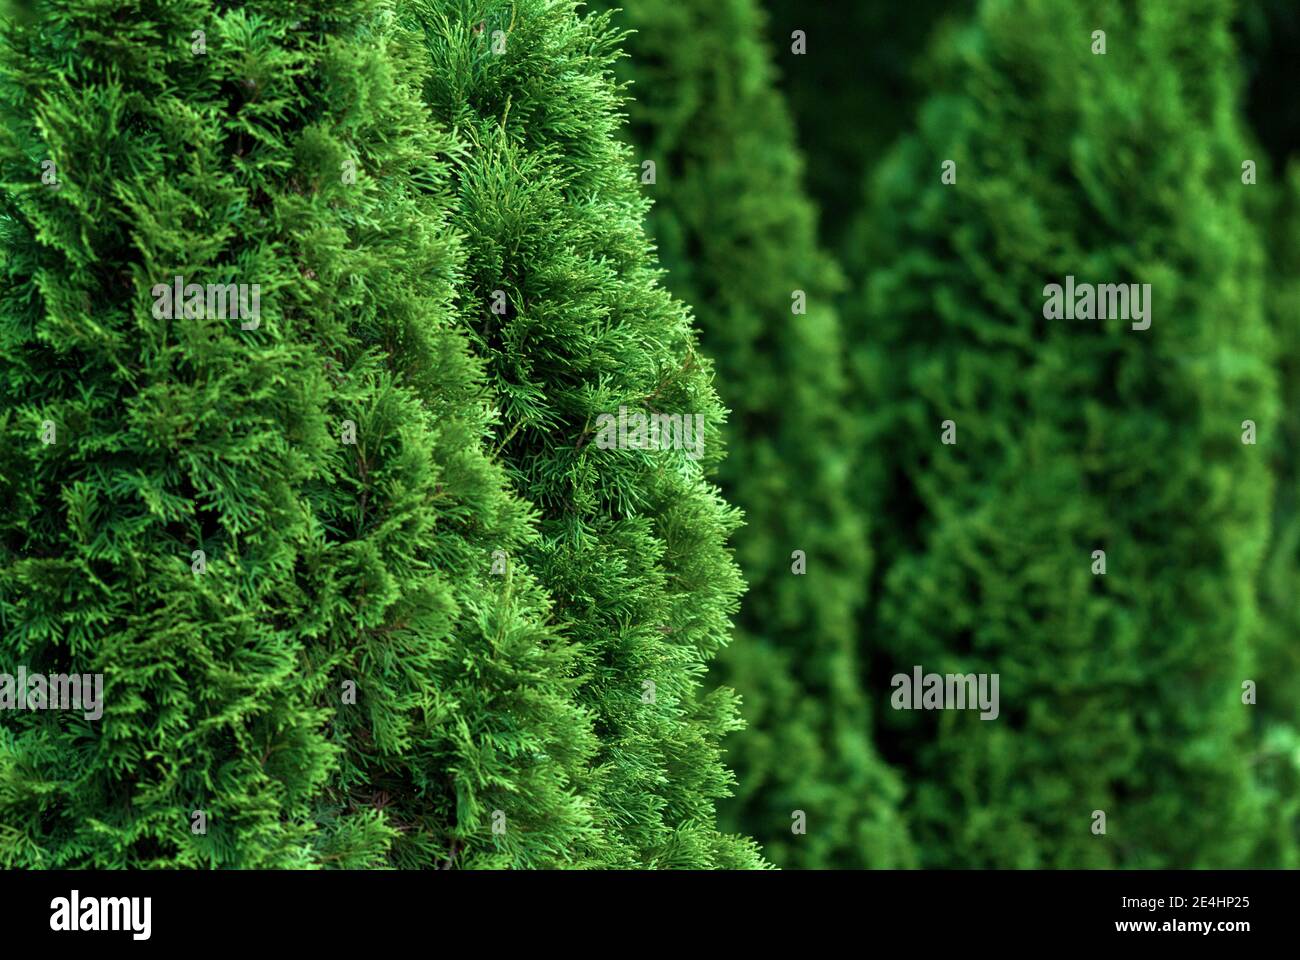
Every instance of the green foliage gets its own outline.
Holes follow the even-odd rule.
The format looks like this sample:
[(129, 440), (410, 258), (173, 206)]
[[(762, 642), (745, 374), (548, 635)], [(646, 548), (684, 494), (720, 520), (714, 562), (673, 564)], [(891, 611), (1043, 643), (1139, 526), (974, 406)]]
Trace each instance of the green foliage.
[[(642, 188), (656, 202), (650, 220), (671, 289), (696, 310), (704, 351), (717, 363), (722, 400), (729, 406), (728, 451), (720, 476), (725, 494), (746, 513), (746, 525), (736, 536), (736, 554), (749, 585), (736, 642), (721, 653), (719, 674), (741, 694), (747, 727), (726, 742), (740, 784), (737, 801), (724, 808), (737, 828), (756, 837), (774, 862), (785, 867), (892, 867), (909, 863), (906, 830), (895, 811), (900, 787), (874, 754), (854, 642), (868, 554), (864, 524), (854, 504), (850, 469), (854, 427), (843, 367), (846, 346), (830, 299), (842, 284), (836, 267), (816, 246), (814, 208), (803, 192), (792, 124), (775, 80), (754, 0), (689, 1), (672, 4), (629, 4), (616, 21), (631, 30), (621, 72), (631, 83), (631, 131), (638, 156), (656, 163), (656, 183)], [(793, 810), (806, 812), (807, 835), (791, 833)], [(792, 552), (805, 552), (807, 574), (792, 573)], [(795, 289), (807, 296), (807, 313), (791, 314)]]
[[(723, 868), (802, 867), (1293, 867), (1300, 863), (1300, 489), (1300, 431), (1284, 413), (1300, 404), (1300, 168), (1295, 107), (1270, 108), (1268, 91), (1284, 89), (1298, 18), (1287, 1), (930, 0), (810, 8), (775, 0), (770, 23), (755, 0), (577, 4), (576, 0), (259, 0), (234, 6), (210, 0), (0, 0), (0, 868)], [(891, 710), (893, 676), (924, 672), (997, 675), (1000, 712)], [(1123, 317), (1048, 319), (1046, 286), (1150, 283), (1148, 330)], [(104, 676), (103, 711), (16, 708), (9, 674)], [(176, 277), (184, 284), (257, 286), (256, 323), (187, 297), (163, 305)], [(676, 432), (628, 438), (628, 418), (650, 415)], [(853, 283), (820, 248), (812, 197)], [(1259, 185), (1241, 183), (1245, 159), (1258, 160)], [(808, 53), (790, 52), (791, 30), (807, 31)]]
[[(423, 25), (430, 64), (425, 94), (435, 117), (463, 132), (469, 151), (456, 172), (456, 225), (465, 233), (467, 257), (460, 318), (487, 364), (490, 386), (501, 414), (497, 448), (517, 490), (541, 510), (541, 540), (529, 544), (525, 557), (553, 599), (555, 620), (581, 651), (581, 701), (594, 714), (600, 741), (593, 782), (594, 813), (610, 844), (608, 865), (624, 867), (726, 867), (762, 865), (752, 841), (718, 832), (713, 802), (728, 793), (733, 779), (720, 760), (719, 738), (738, 725), (731, 691), (701, 692), (701, 680), (716, 651), (726, 642), (742, 584), (724, 541), (739, 521), (708, 478), (721, 455), (722, 408), (712, 386), (712, 371), (697, 349), (687, 309), (664, 289), (642, 225), (647, 204), (638, 193), (629, 149), (619, 141), (622, 94), (611, 73), (619, 42), (604, 16), (578, 17), (572, 1), (423, 0), (410, 6)], [(610, 449), (602, 440), (602, 415), (615, 415), (627, 410), (702, 416), (707, 427), (699, 460), (682, 449)]]
[[(873, 421), (867, 462), (877, 564), (864, 641), (880, 648), (875, 679), (883, 689), (893, 672), (999, 673), (1001, 716), (993, 722), (967, 711), (883, 711), (878, 733), (886, 756), (907, 768), (909, 816), (926, 866), (1071, 867), (1234, 867), (1249, 863), (1260, 837), (1262, 800), (1250, 773), (1257, 749), (1240, 685), (1257, 674), (1250, 647), (1259, 625), (1254, 586), (1266, 542), (1272, 485), (1267, 466), (1279, 411), (1264, 304), (1262, 244), (1239, 176), (1247, 148), (1235, 110), (1239, 86), (1226, 1), (1134, 6), (1114, 0), (985, 0), (970, 28), (944, 40), (918, 129), (882, 164), (865, 222), (863, 260), (874, 265), (853, 320), (856, 337), (871, 341), (856, 372)], [(1151, 328), (1135, 332), (1127, 319), (1044, 320), (1044, 287), (1069, 275), (1084, 283), (1151, 283)], [(1107, 55), (1091, 54), (1091, 32), (1106, 27)], [(1259, 446), (1241, 443), (1246, 418), (1260, 426)], [(944, 420), (956, 421), (957, 445), (939, 443)], [(940, 183), (941, 162), (957, 161), (956, 184)], [(1107, 812), (1106, 836), (1091, 833), (1093, 810)], [(1107, 574), (1093, 575), (1090, 555), (1106, 550)]]
[[(1300, 647), (1293, 641), (1300, 627), (1300, 612), (1294, 599), (1300, 592), (1300, 466), (1296, 457), (1300, 433), (1294, 417), (1282, 415), (1275, 426), (1281, 439), (1273, 448), (1273, 471), (1277, 482), (1273, 510), (1273, 534), (1268, 560), (1261, 579), (1261, 597), (1265, 618), (1259, 633), (1259, 698), (1257, 731), (1262, 743), (1258, 762), (1275, 815), (1260, 855), (1269, 864), (1293, 868), (1300, 863)], [(1268, 290), (1269, 313), (1277, 343), (1277, 364), (1283, 412), (1295, 410), (1300, 403), (1300, 158), (1296, 158), (1275, 185), (1260, 183), (1260, 193), (1271, 199), (1269, 243), (1271, 280)]]
[[(1284, 0), (1263, 0), (1240, 7), (1238, 29), (1243, 45), (1241, 56), (1249, 81), (1245, 112), (1261, 149), (1250, 152), (1258, 162), (1258, 184), (1251, 193), (1259, 199), (1252, 214), (1269, 225), (1269, 312), (1277, 345), (1277, 364), (1283, 411), (1294, 411), (1300, 403), (1300, 105), (1285, 93), (1294, 85), (1295, 50), (1300, 43), (1300, 10)], [(1272, 819), (1261, 844), (1261, 862), (1293, 868), (1300, 864), (1300, 649), (1294, 641), (1300, 621), (1295, 598), (1300, 591), (1300, 464), (1295, 453), (1300, 447), (1300, 429), (1294, 417), (1283, 413), (1274, 428), (1280, 439), (1272, 448), (1276, 492), (1273, 509), (1273, 538), (1261, 581), (1261, 599), (1265, 617), (1259, 632), (1259, 694), (1256, 729), (1261, 745), (1256, 765), (1267, 790)]]
[[(601, 845), (584, 785), (596, 744), (590, 716), (575, 704), (576, 651), (547, 626), (549, 604), (521, 562), (494, 578), (490, 550), (536, 547), (530, 512), (485, 454), (492, 425), (483, 374), (449, 304), (464, 258), (450, 224), (449, 163), (462, 147), (430, 122), (419, 93), (429, 74), (418, 40), (372, 1), (191, 3), (40, 4), (40, 30), (6, 31), (0, 65), (0, 276), (0, 663), (34, 671), (104, 673), (104, 714), (4, 711), (0, 718), (0, 864), (47, 867), (531, 866), (587, 863)], [(260, 284), (261, 316), (255, 328), (209, 315), (160, 316), (154, 286), (178, 274), (193, 282)], [(56, 161), (58, 184), (41, 182), (43, 159)], [(207, 834), (191, 832), (193, 810), (207, 813)], [(496, 809), (509, 809), (508, 830), (492, 831)], [(195, 54), (193, 30), (205, 30), (206, 53)], [(356, 705), (344, 701), (344, 682), (356, 683)]]

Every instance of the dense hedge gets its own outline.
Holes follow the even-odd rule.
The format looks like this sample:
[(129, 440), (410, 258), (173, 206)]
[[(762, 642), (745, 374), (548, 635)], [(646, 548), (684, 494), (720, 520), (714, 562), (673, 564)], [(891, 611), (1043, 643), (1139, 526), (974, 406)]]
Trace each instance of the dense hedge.
[[(1300, 865), (1300, 431), (1289, 414), (1300, 398), (1300, 113), (1287, 97), (1300, 18), (1290, 0), (931, 0), (810, 7), (783, 0), (603, 0), (0, 1), (0, 867), (294, 868), (1235, 867)], [(997, 677), (995, 709), (904, 710), (894, 687), (915, 672)], [(1137, 313), (1053, 311), (1052, 285), (1134, 285)], [(43, 703), (69, 674), (89, 679), (90, 702)]]

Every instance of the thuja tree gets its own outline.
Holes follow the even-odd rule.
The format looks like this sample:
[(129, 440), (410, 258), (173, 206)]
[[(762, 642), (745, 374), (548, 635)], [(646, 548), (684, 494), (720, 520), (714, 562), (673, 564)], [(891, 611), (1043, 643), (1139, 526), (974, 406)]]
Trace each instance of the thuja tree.
[(897, 816), (898, 785), (875, 756), (855, 648), (856, 621), (867, 565), (866, 532), (855, 502), (850, 466), (854, 412), (843, 374), (845, 343), (831, 298), (841, 285), (835, 266), (817, 247), (814, 210), (800, 183), (801, 163), (785, 103), (776, 88), (759, 12), (752, 0), (632, 4), (615, 21), (630, 30), (620, 72), (630, 83), (631, 134), (638, 159), (654, 163), (654, 178), (642, 177), (643, 191), (655, 201), (650, 221), (670, 289), (694, 308), (704, 350), (717, 364), (722, 401), (730, 408), (728, 455), (719, 472), (724, 491), (747, 515), (735, 538), (737, 557), (748, 583), (736, 642), (721, 653), (719, 674), (741, 695), (746, 728), (726, 741), (739, 783), (736, 800), (723, 807), (729, 822), (758, 839), (776, 864), (790, 867), (896, 866), (908, 863), (906, 830)]
[(685, 307), (664, 289), (643, 228), (644, 209), (629, 148), (619, 140), (621, 93), (611, 74), (619, 45), (604, 16), (578, 16), (574, 2), (427, 0), (411, 5), (423, 27), (432, 68), (425, 92), (433, 115), (462, 130), (470, 150), (456, 173), (457, 222), (468, 239), (461, 319), (485, 359), (501, 418), (496, 444), (518, 491), (541, 510), (541, 538), (525, 555), (552, 597), (557, 624), (581, 647), (582, 703), (594, 713), (600, 738), (595, 799), (597, 817), (613, 847), (610, 863), (622, 866), (695, 867), (758, 865), (753, 842), (717, 831), (713, 806), (733, 782), (720, 757), (719, 738), (737, 725), (733, 693), (701, 688), (707, 665), (727, 637), (742, 583), (724, 541), (738, 521), (709, 478), (719, 458), (722, 411)]
[[(1278, 413), (1262, 287), (1262, 244), (1247, 209), (1242, 164), (1249, 157), (1235, 109), (1239, 87), (1225, 1), (1140, 6), (1101, 0), (987, 0), (969, 27), (943, 45), (918, 129), (883, 163), (867, 225), (873, 264), (855, 320), (857, 339), (871, 342), (857, 373), (873, 418), (862, 472), (874, 471), (877, 563), (865, 640), (880, 649), (873, 682), (892, 699), (880, 720), (882, 750), (906, 768), (909, 816), (925, 865), (1028, 867), (1232, 867), (1248, 862), (1262, 826), (1245, 681), (1257, 679), (1250, 647), (1259, 622), (1254, 587), (1267, 534), (1271, 486), (1267, 465)], [(920, 666), (925, 673), (989, 675), (999, 680), (996, 719), (977, 709), (918, 710), (947, 703), (894, 682)], [(1050, 285), (1080, 284), (1067, 313), (1049, 304)], [(1099, 310), (1092, 285), (1126, 285), (1128, 308), (1113, 289)]]
[(196, 1), (116, 7), (72, 2), (38, 4), (39, 29), (4, 32), (0, 75), (0, 175), (5, 191), (0, 263), (0, 672), (103, 675), (101, 710), (8, 709), (0, 713), (0, 864), (48, 867), (528, 866), (593, 863), (603, 849), (584, 785), (595, 742), (590, 716), (574, 702), (575, 651), (548, 626), (548, 605), (521, 558), (532, 538), (531, 515), (485, 452), (492, 420), (482, 371), (448, 304), (463, 256), (448, 221), (447, 158), (460, 148), (431, 123), (419, 92), (429, 77), (418, 39), (371, 0), (227, 5)]

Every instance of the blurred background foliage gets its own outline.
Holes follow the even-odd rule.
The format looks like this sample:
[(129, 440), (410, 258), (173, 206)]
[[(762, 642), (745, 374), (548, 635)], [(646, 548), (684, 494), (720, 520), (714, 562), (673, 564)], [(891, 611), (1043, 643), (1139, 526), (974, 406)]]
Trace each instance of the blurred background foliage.
[[(1108, 0), (921, 0), (808, 5), (787, 0), (641, 0), (622, 11), (633, 149), (657, 165), (651, 222), (669, 287), (692, 306), (731, 418), (720, 483), (748, 520), (733, 541), (748, 584), (737, 635), (716, 672), (741, 695), (747, 728), (727, 740), (739, 787), (721, 811), (728, 828), (752, 834), (779, 867), (1295, 867), (1300, 810), (1300, 467), (1296, 462), (1300, 364), (1300, 9), (1291, 0), (1175, 0), (1157, 5)], [(994, 722), (963, 711), (893, 711), (889, 678), (918, 664), (932, 671), (999, 673), (1003, 714)], [(1121, 320), (1044, 321), (1041, 288), (1070, 274), (1093, 283), (1152, 283), (1153, 325), (1140, 333)], [(939, 443), (944, 419), (957, 421), (958, 444)], [(807, 574), (791, 573), (791, 550), (807, 551)], [(1093, 549), (1108, 551), (1106, 576), (1091, 572)], [(1258, 444), (1241, 443), (1244, 419), (1258, 424)], [(942, 160), (956, 161), (956, 183), (940, 182)], [(807, 293), (807, 313), (790, 312), (794, 290)], [(1242, 183), (1242, 161), (1257, 164), (1257, 184)], [(807, 835), (790, 830), (795, 810), (807, 813)], [(1094, 810), (1107, 812), (1107, 834), (1093, 834)], [(1092, 53), (1095, 29), (1106, 30), (1106, 55)], [(1257, 684), (1257, 704), (1241, 703), (1245, 680)]]

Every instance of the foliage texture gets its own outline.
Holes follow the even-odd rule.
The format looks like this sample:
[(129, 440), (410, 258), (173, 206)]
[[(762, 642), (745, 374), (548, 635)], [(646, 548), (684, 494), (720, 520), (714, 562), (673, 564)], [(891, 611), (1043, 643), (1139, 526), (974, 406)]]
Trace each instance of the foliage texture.
[[(451, 307), (464, 256), (451, 224), (450, 163), (462, 146), (431, 121), (420, 97), (429, 70), (418, 35), (398, 26), (391, 10), (370, 1), (193, 3), (39, 3), (40, 30), (6, 31), (0, 69), (0, 178), (4, 185), (0, 264), (0, 622), (2, 662), (48, 672), (103, 672), (105, 715), (6, 711), (0, 721), (0, 862), (7, 866), (86, 867), (532, 866), (590, 862), (603, 847), (586, 789), (596, 743), (592, 715), (576, 703), (576, 650), (549, 627), (549, 604), (521, 562), (506, 577), (491, 574), (491, 549), (519, 552), (536, 538), (531, 511), (488, 458), (491, 417), (483, 370)], [(201, 283), (259, 284), (262, 315), (252, 328), (200, 309), (167, 319), (151, 298), (176, 275)], [(41, 181), (44, 159), (56, 162), (57, 184)], [(496, 810), (507, 810), (512, 830), (492, 830)], [(194, 810), (206, 815), (206, 833), (191, 828)]]
[[(599, 742), (591, 786), (597, 821), (608, 843), (606, 864), (623, 867), (744, 867), (764, 865), (752, 841), (717, 829), (714, 804), (730, 792), (734, 779), (722, 763), (719, 739), (738, 726), (734, 693), (703, 687), (709, 662), (728, 639), (743, 583), (725, 541), (740, 520), (710, 478), (721, 455), (722, 407), (713, 388), (711, 364), (700, 354), (688, 309), (665, 289), (643, 225), (647, 202), (639, 193), (629, 148), (620, 140), (623, 92), (612, 74), (620, 39), (603, 14), (580, 15), (570, 0), (418, 0), (406, 8), (421, 25), (430, 65), (425, 91), (431, 115), (463, 135), (468, 153), (455, 171), (456, 225), (465, 235), (467, 257), (459, 320), (483, 358), (500, 416), (496, 449), (518, 493), (539, 509), (541, 536), (523, 554), (552, 598), (556, 625), (580, 650), (580, 704), (592, 713)], [(618, 417), (621, 407), (632, 413), (704, 417), (703, 450), (602, 444), (602, 415)]]

